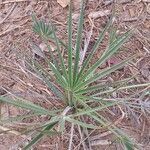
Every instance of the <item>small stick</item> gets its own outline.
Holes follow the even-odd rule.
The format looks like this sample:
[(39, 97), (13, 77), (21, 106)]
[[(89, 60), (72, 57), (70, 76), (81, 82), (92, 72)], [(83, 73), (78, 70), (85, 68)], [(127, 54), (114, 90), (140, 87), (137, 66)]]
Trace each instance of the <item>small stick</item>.
[(69, 147), (68, 150), (72, 150), (72, 146), (73, 136), (74, 128), (74, 124), (72, 122), (71, 131), (69, 143)]
[(10, 10), (2, 21), (0, 21), (0, 24), (4, 23), (4, 22), (11, 14), (17, 5), (17, 3), (14, 3)]
[(10, 129), (2, 126), (0, 126), (0, 130), (5, 131), (3, 132), (8, 132), (14, 134), (18, 136), (20, 136), (24, 138), (26, 138), (26, 136), (25, 135), (21, 135), (21, 133), (17, 131), (13, 130)]
[(31, 2), (28, 0), (10, 0), (2, 2), (1, 1), (0, 5), (3, 4), (14, 3), (19, 2), (23, 2), (27, 1)]

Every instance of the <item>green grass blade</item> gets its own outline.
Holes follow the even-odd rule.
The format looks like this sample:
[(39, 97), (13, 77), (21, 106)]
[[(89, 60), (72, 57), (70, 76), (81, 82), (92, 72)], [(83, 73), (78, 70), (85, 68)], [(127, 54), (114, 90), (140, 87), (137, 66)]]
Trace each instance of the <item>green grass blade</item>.
[(96, 73), (93, 77), (88, 80), (84, 82), (83, 82), (76, 87), (75, 90), (79, 88), (83, 87), (90, 84), (91, 83), (105, 76), (106, 76), (111, 73), (117, 70), (118, 69), (124, 67), (122, 66), (126, 66), (124, 65), (135, 57), (136, 56), (133, 56), (125, 60), (120, 63), (109, 68), (103, 69), (100, 73)]
[[(47, 39), (44, 39), (44, 40), (46, 44), (50, 55), (50, 60), (51, 58), (50, 62), (52, 62), (53, 62), (57, 69), (59, 70), (59, 66), (57, 61), (52, 51), (51, 47), (48, 43)], [(52, 60), (53, 61), (51, 61), (51, 60)]]
[(72, 70), (73, 72), (72, 68), (73, 70), (72, 65), (72, 56), (73, 58), (72, 53), (72, 0), (70, 0), (69, 10), (68, 25), (68, 73), (69, 79), (70, 87), (72, 87), (73, 82), (72, 78), (73, 80), (73, 73)]
[(44, 132), (48, 131), (46, 130), (50, 130), (59, 122), (54, 122), (52, 123), (51, 123), (44, 128), (42, 133), (38, 134), (28, 145), (23, 148), (23, 150), (28, 150), (29, 149), (35, 144), (45, 135)]
[(33, 31), (42, 37), (42, 38), (47, 39), (52, 39), (52, 31), (49, 24), (47, 24), (42, 20), (38, 20), (35, 15), (32, 15), (33, 25)]
[(98, 127), (91, 124), (88, 124), (78, 120), (68, 117), (66, 117), (65, 120), (69, 122), (73, 123), (86, 128), (93, 129), (99, 128)]
[(78, 28), (76, 40), (75, 51), (75, 60), (74, 64), (73, 77), (73, 83), (74, 83), (77, 77), (79, 66), (80, 55), (80, 51), (82, 39), (82, 34), (84, 19), (84, 12), (85, 4), (85, 0), (82, 0), (81, 4), (80, 17), (78, 24)]
[(121, 132), (120, 129), (119, 129), (113, 125), (112, 124), (112, 128), (110, 125), (111, 123), (109, 122), (100, 115), (98, 113), (98, 117), (96, 114), (88, 114), (90, 117), (94, 119), (109, 130), (119, 139), (121, 143), (125, 146), (126, 150), (134, 150), (134, 144), (127, 135), (124, 134), (126, 133)]
[(30, 118), (36, 116), (43, 115), (43, 113), (33, 113), (35, 114), (23, 115), (24, 116), (11, 117), (7, 119), (3, 120), (0, 120), (0, 124), (4, 124), (5, 122), (5, 124), (9, 123), (13, 123), (18, 121), (22, 121), (24, 119)]
[(62, 93), (53, 82), (49, 81), (49, 79), (43, 75), (41, 71), (45, 72), (46, 71), (42, 68), (44, 67), (39, 66), (41, 65), (37, 63), (36, 65), (38, 65), (38, 67), (42, 70), (40, 71), (28, 63), (29, 66), (39, 75), (49, 88), (55, 95), (56, 96), (60, 98), (60, 99), (64, 98), (63, 94)]
[(105, 34), (111, 25), (112, 23), (113, 15), (112, 17), (109, 21), (106, 26), (103, 30), (99, 35), (98, 39), (92, 49), (86, 60), (84, 62), (80, 72), (79, 73), (76, 83), (79, 79), (80, 77), (81, 76), (88, 65), (91, 59), (98, 48), (100, 44), (104, 38)]
[(50, 111), (44, 108), (30, 102), (21, 98), (16, 98), (16, 100), (14, 100), (11, 98), (4, 97), (0, 96), (0, 101), (6, 103), (13, 105), (17, 107), (20, 107), (25, 109), (32, 110), (34, 112), (46, 114), (52, 115), (53, 116), (57, 114), (51, 114)]
[(55, 65), (50, 62), (51, 63), (49, 63), (51, 68), (53, 72), (56, 77), (57, 80), (56, 81), (58, 80), (60, 85), (64, 88), (67, 87), (67, 81), (66, 81), (64, 77), (63, 79), (63, 77), (55, 66)]
[(47, 39), (49, 38), (54, 40), (55, 43), (57, 47), (56, 51), (57, 51), (59, 59), (61, 64), (59, 65), (61, 65), (61, 69), (66, 79), (67, 79), (67, 76), (66, 67), (65, 67), (63, 58), (61, 54), (60, 45), (59, 40), (56, 35), (55, 30), (52, 23), (51, 22), (51, 27), (43, 21), (38, 21), (35, 16), (33, 17), (32, 17), (34, 22), (33, 29), (35, 32), (39, 34), (42, 38)]
[(145, 87), (149, 87), (150, 85), (150, 83), (145, 83), (143, 84), (138, 84), (125, 86), (116, 88), (115, 90), (115, 88), (110, 90), (108, 90), (101, 92), (98, 93), (91, 96), (99, 96), (103, 94), (107, 94), (112, 93), (116, 91), (125, 90), (135, 88)]
[[(88, 117), (89, 116), (95, 120), (100, 123), (100, 125), (104, 126), (104, 127), (109, 129), (107, 130), (110, 130), (118, 139), (119, 137), (119, 139), (127, 149), (128, 150), (128, 148), (132, 148), (132, 149), (134, 148), (134, 144), (133, 143), (128, 136), (115, 126), (103, 117), (103, 116), (96, 112), (92, 113), (87, 113)], [(92, 108), (88, 106), (88, 105), (83, 102), (82, 104), (88, 109), (92, 109)]]
[(116, 39), (116, 35), (117, 29), (112, 28), (109, 35), (109, 47)]
[(92, 72), (94, 71), (101, 65), (109, 58), (115, 53), (118, 51), (118, 50), (122, 45), (131, 35), (131, 31), (130, 31), (126, 33), (121, 37), (113, 42), (110, 47), (109, 46), (107, 50), (106, 48), (106, 50), (99, 60), (93, 65), (91, 65), (93, 66), (89, 68), (86, 73), (82, 75), (81, 80), (82, 80)]
[[(50, 70), (51, 68), (53, 73), (54, 73), (53, 77), (56, 77), (55, 80), (59, 85), (60, 83), (60, 86), (65, 87), (67, 86), (67, 81), (65, 79), (58, 70), (58, 68), (56, 68), (54, 64), (50, 62), (48, 62), (47, 58), (46, 61), (48, 64), (50, 68)], [(41, 70), (43, 74), (44, 72), (45, 76), (51, 76), (46, 72), (45, 68), (44, 70), (43, 68), (37, 61), (33, 61), (35, 66), (39, 69), (37, 70)]]
[(119, 102), (115, 102), (117, 101), (113, 102), (107, 102), (105, 105), (94, 108), (93, 108), (79, 112), (80, 113), (76, 113), (72, 115), (68, 115), (71, 117), (71, 116), (75, 117), (88, 114), (88, 113), (92, 113), (98, 111), (100, 111), (109, 107), (117, 105)]
[(121, 141), (121, 142), (124, 146), (126, 150), (134, 150), (134, 145), (128, 138), (124, 137), (123, 137)]
[(86, 94), (86, 92), (89, 96), (89, 93), (94, 92), (94, 93), (98, 91), (103, 90), (103, 91), (110, 88), (111, 87), (116, 87), (120, 86), (118, 87), (126, 85), (132, 78), (133, 80), (133, 77), (130, 78), (127, 78), (119, 81), (109, 82), (111, 83), (102, 82), (102, 83), (91, 86), (88, 87), (82, 90), (80, 89), (81, 90), (74, 92), (77, 94)]
[(52, 23), (51, 22), (52, 30), (53, 34), (55, 43), (57, 47), (56, 52), (57, 50), (58, 57), (60, 61), (60, 64), (62, 72), (68, 83), (68, 77), (66, 69), (64, 62), (64, 60), (62, 56), (60, 46), (59, 39), (57, 37)]
[(59, 70), (59, 67), (57, 62), (54, 56), (52, 50), (51, 52), (51, 48), (49, 44), (48, 43), (47, 39), (43, 39), (45, 42), (49, 51), (50, 55), (50, 60), (48, 60), (46, 56), (44, 54), (40, 47), (35, 44), (31, 39), (30, 41), (30, 45), (31, 43), (32, 48), (35, 52), (35, 53), (44, 58), (47, 63), (49, 64), (49, 62), (53, 62), (58, 70)]
[[(11, 117), (7, 119), (2, 119), (0, 120), (0, 124), (3, 124), (6, 123), (4, 124), (9, 123), (20, 121), (24, 119), (30, 118), (36, 116), (44, 115), (45, 114), (42, 112), (34, 112), (34, 113), (26, 115), (14, 117)], [(49, 111), (49, 112), (51, 115), (52, 116), (56, 116), (58, 112), (62, 112), (62, 109), (56, 109), (58, 110)], [(46, 116), (48, 114), (46, 113), (45, 113)]]

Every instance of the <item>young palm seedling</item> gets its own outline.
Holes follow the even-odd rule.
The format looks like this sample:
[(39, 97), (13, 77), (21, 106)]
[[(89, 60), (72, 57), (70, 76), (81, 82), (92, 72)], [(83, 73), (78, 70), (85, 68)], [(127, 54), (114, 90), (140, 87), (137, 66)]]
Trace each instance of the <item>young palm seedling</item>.
[[(46, 115), (50, 118), (45, 124), (40, 125), (39, 129), (42, 129), (36, 133), (36, 129), (33, 130), (36, 134), (29, 143), (29, 144), (24, 147), (24, 149), (29, 149), (36, 143), (45, 135), (51, 135), (56, 134), (65, 130), (65, 123), (68, 122), (72, 124), (72, 127), (77, 125), (83, 130), (99, 130), (100, 128), (104, 128), (109, 130), (115, 135), (116, 139), (122, 143), (126, 149), (130, 150), (134, 148), (134, 143), (118, 128), (114, 124), (110, 122), (104, 117), (102, 112), (113, 106), (121, 106), (122, 102), (117, 100), (111, 101), (104, 100), (102, 95), (106, 94), (111, 94), (115, 89), (109, 91), (109, 87), (117, 86), (117, 90), (121, 89), (120, 90), (128, 88), (134, 88), (137, 86), (124, 86), (127, 80), (119, 81), (110, 84), (97, 84), (96, 80), (97, 81), (105, 77), (126, 65), (133, 57), (127, 59), (117, 64), (110, 67), (104, 69), (99, 72), (98, 73), (97, 68), (105, 62), (115, 53), (120, 49), (123, 44), (131, 35), (131, 31), (126, 32), (126, 33), (119, 37), (116, 37), (115, 31), (111, 33), (110, 37), (109, 44), (106, 49), (103, 53), (101, 57), (93, 64), (90, 63), (94, 55), (100, 44), (103, 40), (106, 33), (110, 28), (112, 24), (113, 16), (109, 21), (103, 31), (99, 34), (98, 38), (90, 52), (84, 59), (81, 64), (80, 62), (81, 58), (80, 53), (82, 38), (83, 24), (84, 16), (85, 2), (86, 1), (82, 0), (80, 15), (75, 45), (73, 45), (72, 38), (72, 14), (71, 1), (69, 6), (68, 27), (68, 40), (66, 45), (57, 37), (55, 29), (52, 23), (47, 24), (42, 21), (39, 21), (33, 14), (33, 31), (39, 35), (47, 45), (51, 57), (50, 59), (45, 56), (45, 61), (48, 65), (53, 75), (52, 77), (36, 60), (32, 60), (34, 65), (29, 66), (39, 75), (41, 79), (45, 82), (49, 89), (59, 101), (63, 103), (64, 108), (62, 108), (55, 110), (49, 110), (40, 106), (30, 102), (21, 98), (16, 97), (12, 99), (10, 98), (1, 96), (0, 101), (6, 103), (32, 111), (32, 115), (23, 116), (19, 117), (11, 118), (8, 120), (1, 120), (1, 123), (6, 123), (9, 121), (16, 121), (35, 116)], [(51, 47), (48, 43), (48, 40), (52, 40), (56, 46), (57, 57), (52, 53)], [(67, 65), (62, 55), (61, 50), (62, 46), (67, 56)], [(84, 119), (85, 116), (91, 118), (94, 123), (90, 123)], [(145, 84), (143, 85), (136, 85), (139, 86), (147, 86), (150, 84)]]

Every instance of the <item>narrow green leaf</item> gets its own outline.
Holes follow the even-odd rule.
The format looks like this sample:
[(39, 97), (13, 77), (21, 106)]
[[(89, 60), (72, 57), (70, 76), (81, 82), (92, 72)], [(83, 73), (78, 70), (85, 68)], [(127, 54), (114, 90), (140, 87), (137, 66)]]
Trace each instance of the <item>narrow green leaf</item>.
[(51, 24), (52, 30), (54, 38), (55, 43), (57, 47), (56, 52), (57, 50), (58, 57), (60, 61), (60, 64), (63, 75), (67, 81), (68, 83), (68, 77), (66, 69), (64, 62), (64, 60), (62, 56), (60, 46), (59, 39), (57, 38), (52, 22)]
[(30, 118), (36, 116), (43, 115), (43, 113), (33, 113), (35, 114), (23, 115), (24, 116), (11, 117), (7, 119), (4, 120), (0, 120), (0, 124), (3, 124), (6, 123), (4, 124), (9, 123), (20, 121), (22, 121), (23, 119)]
[[(45, 43), (46, 43), (50, 55), (50, 58), (51, 60), (46, 62), (53, 62), (57, 69), (59, 70), (60, 73), (59, 66), (57, 60), (54, 55), (52, 51), (51, 47), (48, 43), (47, 39), (44, 39)], [(52, 61), (51, 61), (52, 60)]]
[(42, 20), (38, 20), (35, 15), (32, 15), (33, 25), (33, 31), (42, 37), (42, 38), (49, 39), (49, 38), (52, 39), (52, 31), (49, 24), (46, 23)]
[(86, 72), (86, 73), (82, 75), (81, 80), (82, 80), (92, 72), (94, 71), (101, 65), (109, 58), (116, 52), (117, 52), (117, 51), (122, 45), (130, 36), (131, 35), (131, 31), (127, 32), (123, 35), (123, 36), (118, 39), (115, 40), (112, 45), (107, 48), (109, 49), (106, 49), (106, 50), (98, 61), (96, 61), (96, 63), (89, 68)]
[(52, 123), (48, 124), (50, 125), (46, 125), (48, 126), (44, 128), (42, 133), (38, 134), (28, 145), (23, 148), (23, 150), (27, 150), (33, 146), (35, 144), (44, 136), (44, 132), (48, 131), (46, 130), (50, 130), (59, 122), (54, 122)]
[(114, 88), (112, 87), (118, 87), (119, 85), (119, 88), (122, 86), (126, 85), (132, 78), (133, 80), (133, 77), (125, 79), (119, 81), (109, 82), (110, 83), (106, 82), (102, 82), (102, 83), (91, 86), (88, 87), (82, 90), (83, 89), (80, 89), (74, 93), (79, 94), (86, 94), (86, 92), (89, 96), (89, 92), (91, 95), (91, 92), (95, 92), (94, 93), (98, 91), (102, 90), (102, 92), (103, 92), (110, 88), (110, 87)]
[[(133, 143), (127, 135), (121, 130), (111, 123), (104, 117), (97, 112), (92, 112), (94, 113), (87, 113), (87, 115), (94, 119), (98, 122), (109, 130), (118, 138), (119, 138), (120, 141), (125, 145), (126, 145), (126, 149), (127, 147), (130, 148), (128, 147), (132, 148), (131, 147), (133, 148), (134, 147)], [(82, 104), (88, 109), (92, 109), (92, 108), (88, 106), (88, 105), (83, 102)]]
[(87, 67), (91, 59), (98, 48), (100, 44), (104, 38), (105, 34), (111, 25), (112, 23), (113, 15), (111, 18), (101, 33), (100, 33), (98, 38), (95, 44), (92, 49), (87, 58), (84, 62), (80, 72), (79, 73), (78, 78), (77, 76), (77, 80), (76, 83), (78, 80), (81, 81), (79, 79), (83, 74), (84, 71)]
[(75, 60), (74, 64), (73, 79), (74, 84), (75, 82), (77, 77), (79, 66), (80, 52), (81, 45), (82, 39), (82, 34), (84, 19), (84, 14), (85, 4), (85, 0), (82, 0), (81, 4), (80, 17), (78, 24), (78, 28), (76, 40), (75, 53)]
[[(62, 93), (61, 91), (60, 93), (60, 91), (55, 84), (48, 80), (47, 77), (46, 77), (37, 69), (28, 63), (29, 66), (38, 74), (50, 89), (55, 95), (61, 99), (65, 98), (64, 97)], [(39, 63), (36, 63), (37, 66), (44, 72), (46, 71), (42, 68), (44, 67), (41, 67)]]
[(60, 118), (59, 116), (52, 116), (51, 120), (45, 123), (44, 121), (44, 123), (42, 122), (41, 122), (36, 125), (39, 125), (35, 127), (35, 126), (32, 127), (27, 129), (27, 130), (21, 132), (21, 134), (25, 134), (26, 135), (32, 132), (35, 132), (33, 133), (38, 132), (44, 131), (41, 129), (43, 129), (49, 125), (50, 124), (55, 122), (59, 122)]
[(65, 120), (69, 122), (73, 123), (86, 128), (93, 129), (99, 128), (98, 127), (91, 124), (88, 124), (78, 120), (68, 117), (66, 117)]
[[(4, 124), (9, 123), (20, 121), (24, 119), (30, 118), (36, 116), (44, 115), (45, 114), (42, 112), (34, 112), (34, 113), (26, 115), (14, 117), (11, 117), (7, 119), (2, 119), (0, 120), (0, 124), (3, 124), (6, 123)], [(59, 109), (50, 111), (48, 112), (52, 115), (50, 116), (56, 116), (58, 112), (62, 112), (62, 109)], [(48, 114), (46, 113), (45, 113), (46, 116)]]
[(75, 90), (79, 88), (83, 87), (90, 84), (91, 83), (103, 77), (104, 77), (113, 72), (120, 68), (123, 68), (121, 67), (126, 66), (124, 65), (135, 57), (136, 56), (133, 56), (125, 60), (120, 63), (109, 68), (103, 69), (100, 73), (96, 73), (93, 77), (86, 81), (79, 84), (75, 89)]
[(116, 39), (116, 33), (117, 29), (112, 28), (110, 32), (109, 39), (109, 47)]
[(35, 112), (37, 112), (43, 114), (47, 114), (53, 116), (57, 114), (51, 114), (50, 111), (42, 107), (32, 103), (28, 101), (21, 98), (16, 98), (16, 100), (14, 100), (11, 98), (4, 97), (0, 96), (0, 101), (6, 103), (13, 105), (17, 107), (20, 107), (26, 109), (31, 110)]
[(72, 68), (73, 70), (72, 65), (72, 56), (73, 58), (72, 54), (73, 56), (72, 51), (72, 0), (70, 0), (69, 9), (68, 25), (68, 72), (69, 78), (70, 88), (72, 86), (73, 80), (72, 82), (73, 77), (73, 73), (72, 70), (73, 72)]
[[(51, 27), (47, 24), (40, 20), (39, 22), (35, 17), (34, 15), (33, 20), (34, 18), (33, 22), (34, 20), (33, 30), (37, 32), (41, 37), (47, 40), (49, 38), (54, 39), (54, 41), (56, 44), (57, 48), (56, 50), (58, 54), (59, 59), (61, 64), (59, 65), (61, 65), (61, 69), (66, 79), (67, 79), (67, 74), (66, 69), (64, 63), (64, 61), (62, 57), (60, 47), (59, 40), (56, 35), (55, 30), (53, 26), (53, 24), (51, 24)], [(53, 35), (54, 37), (51, 36)], [(56, 66), (56, 63), (55, 64)], [(58, 65), (57, 66), (58, 68)]]
[(63, 77), (57, 69), (54, 64), (50, 62), (51, 63), (49, 63), (52, 69), (54, 74), (56, 77), (56, 78), (59, 82), (61, 86), (65, 88), (66, 86), (67, 88), (67, 81), (66, 81), (64, 77), (63, 79)]
[(125, 147), (126, 150), (134, 150), (134, 145), (128, 138), (124, 137), (123, 137), (122, 141), (121, 141)]
[(117, 91), (130, 89), (135, 88), (145, 87), (149, 87), (150, 85), (150, 83), (147, 83), (143, 84), (138, 84), (125, 86), (116, 88), (109, 90), (104, 91), (93, 95), (91, 96), (99, 96), (103, 94), (107, 94)]
[(105, 104), (105, 105), (93, 108), (79, 112), (72, 115), (68, 115), (71, 117), (71, 116), (75, 117), (88, 114), (88, 113), (92, 113), (98, 111), (100, 111), (109, 107), (117, 105), (119, 102), (117, 101), (118, 102), (114, 101), (116, 102), (107, 102), (107, 104)]

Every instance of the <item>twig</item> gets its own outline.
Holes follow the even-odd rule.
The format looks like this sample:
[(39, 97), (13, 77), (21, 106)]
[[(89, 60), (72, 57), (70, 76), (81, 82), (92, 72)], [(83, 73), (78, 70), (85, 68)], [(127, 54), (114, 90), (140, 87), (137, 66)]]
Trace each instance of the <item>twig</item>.
[(17, 3), (14, 3), (10, 10), (2, 21), (0, 21), (0, 24), (4, 23), (4, 22), (11, 14), (17, 5)]
[(0, 37), (16, 29), (21, 27), (22, 26), (18, 26), (18, 25), (14, 27), (6, 30), (6, 31), (0, 33)]
[(2, 126), (0, 126), (0, 130), (5, 131), (3, 132), (8, 132), (14, 134), (18, 136), (18, 135), (24, 138), (26, 138), (26, 136), (25, 135), (21, 135), (21, 133), (17, 131), (13, 130), (10, 129)]
[(87, 147), (86, 147), (84, 138), (81, 130), (80, 126), (78, 126), (78, 129), (81, 139), (80, 143), (78, 145), (74, 150), (79, 146), (82, 144), (83, 145), (83, 149), (86, 150), (87, 150)]
[(27, 1), (31, 2), (28, 0), (10, 0), (2, 2), (1, 1), (0, 5), (3, 4), (14, 3), (19, 2), (23, 2)]
[(71, 131), (69, 143), (69, 147), (68, 150), (72, 150), (72, 146), (73, 136), (74, 128), (74, 124), (72, 122)]
[(88, 37), (85, 37), (84, 44), (84, 49), (82, 53), (81, 51), (80, 64), (81, 67), (84, 60), (86, 54), (90, 41), (93, 31), (93, 26), (94, 28), (93, 23), (91, 29), (89, 32), (88, 32), (86, 36)]
[(90, 141), (92, 141), (102, 138), (111, 134), (113, 133), (111, 131), (107, 131), (102, 133), (101, 134), (90, 137)]

